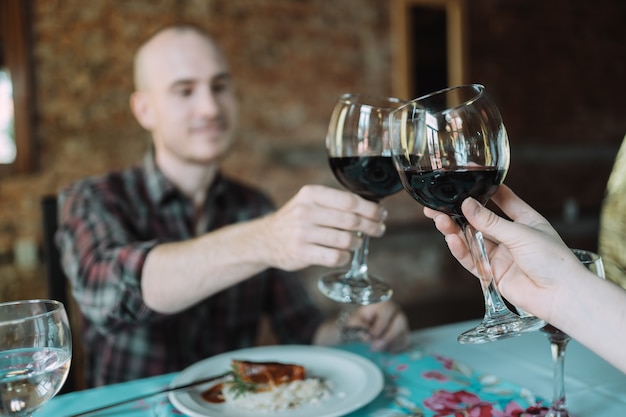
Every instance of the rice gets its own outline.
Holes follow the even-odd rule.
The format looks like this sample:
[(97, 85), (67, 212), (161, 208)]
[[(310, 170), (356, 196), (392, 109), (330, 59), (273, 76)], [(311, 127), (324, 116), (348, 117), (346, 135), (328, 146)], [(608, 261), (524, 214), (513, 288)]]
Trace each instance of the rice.
[(270, 390), (255, 392), (250, 391), (239, 395), (226, 384), (224, 384), (223, 394), (226, 402), (240, 408), (250, 410), (256, 410), (264, 412), (273, 411), (278, 411), (297, 408), (306, 405), (318, 405), (325, 399), (329, 398), (331, 393), (329, 385), (317, 378), (309, 378), (302, 380), (297, 380), (287, 383), (273, 386)]

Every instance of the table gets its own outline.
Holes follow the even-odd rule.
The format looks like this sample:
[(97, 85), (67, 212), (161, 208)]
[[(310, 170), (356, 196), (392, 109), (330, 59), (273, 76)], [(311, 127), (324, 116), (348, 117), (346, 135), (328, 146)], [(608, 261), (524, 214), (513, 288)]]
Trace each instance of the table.
[[(544, 334), (537, 332), (502, 341), (478, 345), (461, 345), (455, 340), (458, 334), (476, 325), (477, 321), (469, 321), (414, 331), (411, 336), (416, 345), (425, 352), (433, 352), (435, 359), (450, 358), (472, 369), (480, 378), (495, 376), (505, 384), (515, 387), (524, 387), (546, 400), (552, 397), (552, 362), (548, 340)], [(571, 341), (567, 350), (565, 376), (567, 399), (570, 410), (578, 417), (612, 417), (626, 415), (626, 376), (608, 363), (575, 341)], [(65, 417), (80, 411), (119, 400), (153, 392), (168, 385), (177, 374), (169, 374), (160, 376), (57, 396), (36, 413), (33, 417)], [(153, 400), (134, 404), (129, 407), (100, 415), (125, 417), (146, 416), (156, 417)], [(371, 405), (351, 413), (349, 417), (364, 417), (380, 411), (371, 408), (382, 401), (378, 398)], [(367, 355), (365, 346), (348, 346), (343, 348)], [(433, 411), (427, 410), (426, 416), (433, 415)]]
[[(480, 345), (463, 345), (453, 342), (458, 334), (475, 326), (477, 322), (473, 321), (437, 327), (415, 332), (420, 341), (434, 351), (460, 360), (472, 368), (496, 375), (518, 385), (529, 388), (538, 394), (548, 399), (552, 398), (552, 380), (553, 371), (552, 360), (547, 336), (540, 332), (529, 333), (518, 337)], [(574, 340), (568, 344), (565, 361), (565, 384), (567, 403), (571, 412), (578, 417), (593, 417), (626, 416), (626, 375)]]

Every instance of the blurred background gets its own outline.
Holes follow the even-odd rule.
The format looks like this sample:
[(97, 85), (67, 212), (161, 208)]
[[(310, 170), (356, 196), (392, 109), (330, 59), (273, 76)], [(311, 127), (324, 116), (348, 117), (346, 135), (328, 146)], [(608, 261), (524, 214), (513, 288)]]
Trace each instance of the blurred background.
[[(626, 3), (622, 0), (339, 0), (0, 0), (0, 84), (0, 115), (13, 115), (13, 125), (5, 121), (2, 155), (6, 158), (0, 170), (0, 301), (46, 296), (40, 202), (41, 198), (82, 177), (121, 168), (140, 160), (150, 140), (133, 118), (127, 104), (132, 90), (132, 58), (135, 48), (158, 27), (178, 20), (199, 23), (214, 34), (229, 58), (241, 101), (241, 124), (236, 147), (225, 168), (233, 176), (262, 188), (282, 205), (305, 183), (339, 186), (327, 166), (324, 138), (333, 99), (344, 91), (393, 96), (408, 99), (455, 83), (482, 82), (501, 109), (509, 134), (513, 159), (506, 183), (552, 221), (570, 245), (592, 250), (597, 248), (598, 216), (608, 176), (626, 129)], [(382, 202), (390, 211), (387, 235), (371, 243), (371, 270), (389, 280), (396, 290), (396, 299), (408, 310), (413, 328), (483, 315), (480, 285), (455, 263), (433, 225), (423, 219), (421, 207), (403, 192)], [(318, 294), (314, 282), (323, 269), (313, 268), (304, 272), (316, 300), (330, 311), (338, 307)]]

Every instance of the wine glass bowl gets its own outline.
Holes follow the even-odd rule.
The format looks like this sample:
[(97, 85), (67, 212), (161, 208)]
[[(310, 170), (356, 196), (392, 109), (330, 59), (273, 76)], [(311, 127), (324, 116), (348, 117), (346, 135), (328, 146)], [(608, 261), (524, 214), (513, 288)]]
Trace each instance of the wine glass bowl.
[(495, 285), (482, 234), (474, 229), (462, 214), (461, 203), (470, 196), (485, 205), (504, 180), (510, 164), (510, 152), (507, 133), (498, 109), (486, 92), (483, 85), (471, 84), (444, 89), (413, 100), (390, 114), (390, 139), (393, 157), (402, 183), (407, 192), (422, 205), (448, 214), (461, 226), (478, 271), (485, 300), (485, 315), (479, 326), (460, 335), (458, 340), (462, 343), (482, 343), (518, 335), (524, 332), (538, 330), (545, 323), (532, 315), (521, 317), (506, 306)]
[[(545, 417), (573, 417), (566, 407), (566, 402), (564, 378), (564, 365), (566, 348), (568, 343), (571, 339), (570, 336), (554, 326), (548, 323), (540, 330), (547, 335), (550, 343), (554, 366), (553, 377), (553, 399), (549, 410)], [(590, 251), (578, 249), (572, 249), (573, 253), (584, 266), (599, 277), (603, 279), (605, 278), (604, 268), (602, 258), (597, 254)]]
[(60, 390), (68, 375), (71, 360), (72, 344), (68, 318), (63, 304), (53, 300), (26, 300), (0, 303), (0, 417), (29, 417)]
[[(326, 137), (326, 146), (330, 168), (338, 181), (347, 189), (370, 201), (379, 202), (385, 197), (403, 190), (392, 159), (388, 141), (389, 113), (405, 103), (399, 99), (353, 94), (345, 94), (337, 98), (332, 112)], [(365, 305), (390, 299), (393, 292), (390, 286), (369, 272), (367, 262), (369, 246), (369, 237), (361, 234), (362, 242), (360, 248), (355, 251), (349, 271), (331, 271), (318, 279), (318, 288), (324, 295), (337, 302)]]
[[(507, 134), (499, 113), (480, 85), (454, 87), (439, 91), (415, 100), (395, 112), (392, 123), (398, 127), (402, 120), (411, 121), (416, 118), (409, 133), (414, 138), (400, 137), (394, 142), (396, 159), (399, 163), (400, 178), (405, 188), (413, 198), (423, 205), (450, 215), (458, 222), (465, 223), (460, 207), (463, 200), (470, 196), (485, 204), (503, 181), (508, 171), (510, 156)], [(419, 125), (423, 116), (425, 120), (423, 127)]]

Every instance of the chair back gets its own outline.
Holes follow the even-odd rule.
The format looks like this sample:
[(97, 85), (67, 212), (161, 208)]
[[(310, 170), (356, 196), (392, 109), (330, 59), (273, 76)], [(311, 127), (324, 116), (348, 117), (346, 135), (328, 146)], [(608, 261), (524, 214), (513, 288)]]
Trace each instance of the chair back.
[[(69, 284), (61, 265), (60, 255), (55, 243), (54, 238), (58, 224), (58, 217), (57, 200), (56, 196), (50, 195), (42, 197), (41, 202), (43, 229), (43, 252), (46, 271), (48, 291), (48, 297), (63, 303), (67, 312), (70, 321), (72, 321), (71, 307), (70, 305), (72, 299), (69, 290)], [(59, 394), (75, 391), (77, 386), (76, 383), (76, 363), (76, 355), (73, 355), (73, 362), (67, 379)], [(72, 332), (74, 341), (78, 340), (75, 334), (76, 328)], [(74, 352), (78, 347), (74, 342)]]

